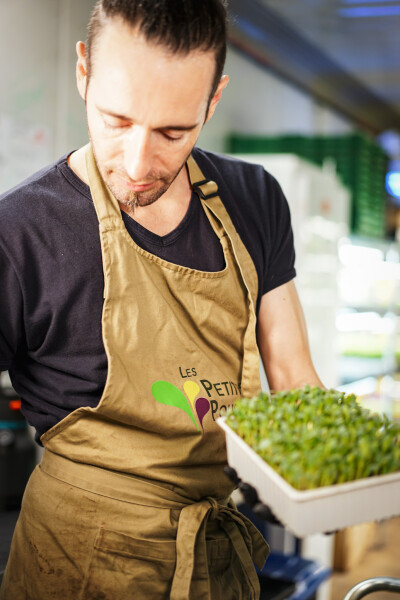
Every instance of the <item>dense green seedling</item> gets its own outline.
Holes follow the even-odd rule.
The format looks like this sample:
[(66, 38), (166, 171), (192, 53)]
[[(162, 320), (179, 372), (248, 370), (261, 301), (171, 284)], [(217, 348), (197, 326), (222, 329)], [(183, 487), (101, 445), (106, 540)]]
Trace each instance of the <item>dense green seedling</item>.
[(354, 395), (347, 395), (339, 391), (307, 386), (301, 389), (279, 392), (269, 395), (262, 393), (252, 398), (240, 399), (227, 417), (227, 424), (271, 466), (295, 488), (302, 490), (325, 486), (400, 470), (400, 424), (383, 415), (373, 413), (358, 404)]

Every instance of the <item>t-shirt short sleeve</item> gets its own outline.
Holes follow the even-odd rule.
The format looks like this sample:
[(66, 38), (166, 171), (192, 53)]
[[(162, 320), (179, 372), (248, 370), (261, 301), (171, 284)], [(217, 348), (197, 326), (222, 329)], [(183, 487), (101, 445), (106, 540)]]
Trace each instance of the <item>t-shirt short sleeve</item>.
[(265, 262), (262, 290), (262, 295), (288, 282), (294, 278), (296, 274), (295, 267), (295, 255), (293, 235), (291, 224), (290, 210), (287, 201), (279, 184), (272, 176), (266, 173), (265, 176), (270, 179), (268, 187), (271, 189), (268, 200), (270, 205), (269, 209), (270, 227), (269, 225), (271, 243), (270, 248), (269, 260)]
[(15, 271), (3, 248), (0, 243), (0, 280), (1, 284), (0, 301), (0, 371), (8, 370), (21, 342), (22, 312), (22, 297), (20, 285)]

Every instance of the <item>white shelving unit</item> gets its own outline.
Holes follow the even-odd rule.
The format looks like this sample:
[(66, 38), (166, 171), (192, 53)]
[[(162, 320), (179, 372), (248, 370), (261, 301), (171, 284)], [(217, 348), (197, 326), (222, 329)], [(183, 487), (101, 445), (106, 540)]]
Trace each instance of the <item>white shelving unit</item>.
[(338, 280), (340, 308), (337, 318), (338, 342), (339, 342), (341, 383), (346, 384), (372, 376), (378, 377), (393, 374), (396, 369), (396, 353), (400, 348), (399, 340), (400, 290), (400, 262), (398, 242), (379, 241), (356, 238), (343, 239), (339, 249), (340, 267)]

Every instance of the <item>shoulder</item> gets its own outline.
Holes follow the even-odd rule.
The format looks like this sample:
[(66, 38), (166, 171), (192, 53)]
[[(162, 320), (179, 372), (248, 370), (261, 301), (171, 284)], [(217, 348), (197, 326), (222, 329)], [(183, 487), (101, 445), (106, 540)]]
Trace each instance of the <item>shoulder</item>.
[(273, 185), (277, 183), (274, 177), (269, 173), (260, 165), (254, 164), (234, 157), (207, 151), (196, 147), (193, 151), (193, 156), (203, 171), (205, 176), (212, 173), (216, 179), (224, 179), (228, 184), (231, 179), (232, 187), (238, 185), (242, 188), (254, 188), (259, 186), (263, 187), (269, 183)]
[(70, 169), (65, 156), (41, 170), (0, 196), (0, 251), (17, 272), (22, 272), (29, 264), (33, 268), (34, 262), (40, 269), (45, 262), (50, 263), (56, 254), (61, 256), (67, 248), (78, 251), (82, 244), (97, 244), (97, 220), (89, 189)]
[(275, 212), (280, 206), (285, 206), (287, 203), (280, 186), (276, 179), (260, 165), (255, 164), (232, 157), (195, 148), (193, 152), (193, 156), (206, 178), (214, 180), (218, 185), (222, 201), (229, 207), (231, 203), (242, 207), (242, 211), (249, 208), (256, 218), (257, 213), (268, 214), (271, 210)]
[[(288, 244), (290, 258), (286, 262), (292, 261), (292, 255), (293, 241), (291, 229), (290, 212), (287, 201), (276, 179), (261, 166), (230, 157), (194, 148), (193, 157), (200, 168), (205, 178), (213, 180), (217, 183), (220, 197), (241, 239), (251, 256), (257, 271), (259, 282), (259, 302), (261, 294), (265, 292), (272, 265), (273, 252), (278, 252), (284, 242)], [(283, 259), (281, 269), (286, 269), (286, 263)]]
[(1, 194), (0, 197), (1, 202), (17, 197), (24, 193), (29, 193), (30, 190), (38, 186), (42, 186), (45, 182), (49, 181), (56, 174), (58, 165), (63, 163), (66, 159), (66, 156), (63, 157), (49, 165), (47, 165), (38, 171), (34, 173), (14, 187)]
[(242, 219), (251, 223), (256, 231), (261, 225), (265, 234), (265, 228), (281, 211), (285, 213), (289, 211), (286, 199), (279, 184), (274, 177), (261, 166), (231, 157), (202, 150), (196, 147), (193, 152), (193, 156), (206, 178), (214, 180), (218, 185), (221, 199), (233, 218)]
[(5, 218), (8, 215), (18, 216), (22, 210), (28, 209), (28, 212), (34, 212), (31, 202), (34, 198), (37, 203), (46, 195), (51, 196), (57, 188), (59, 189), (62, 177), (62, 173), (59, 167), (66, 162), (66, 155), (64, 157), (36, 172), (14, 187), (0, 195), (0, 215)]
[(40, 205), (42, 199), (46, 194), (50, 195), (55, 183), (57, 179), (57, 162), (45, 167), (17, 185), (4, 193), (0, 197), (0, 222), (4, 227), (5, 223), (16, 222), (28, 219), (31, 213), (33, 216)]
[[(11, 189), (0, 195), (0, 238), (4, 235), (8, 235), (11, 227), (14, 232), (27, 230), (29, 227), (52, 220), (61, 218), (65, 221), (65, 215), (66, 202), (71, 203), (71, 199), (77, 197), (77, 205), (90, 206), (91, 202), (90, 193), (84, 184), (72, 173), (67, 164), (67, 154), (58, 160), (35, 173)], [(84, 195), (89, 202), (81, 202)]]

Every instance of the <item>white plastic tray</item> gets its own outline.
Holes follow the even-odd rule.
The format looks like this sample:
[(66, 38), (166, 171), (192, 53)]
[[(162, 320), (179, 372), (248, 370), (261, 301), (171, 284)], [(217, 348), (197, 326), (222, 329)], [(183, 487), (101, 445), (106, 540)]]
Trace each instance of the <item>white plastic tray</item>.
[(226, 417), (217, 419), (218, 424), (226, 433), (227, 452), (229, 465), (235, 469), (241, 479), (255, 487), (261, 500), (268, 505), (283, 525), (298, 537), (302, 537), (315, 533), (332, 532), (362, 522), (378, 520), (400, 515), (400, 472), (361, 479), (352, 482), (303, 491), (296, 490), (259, 456), (225, 423)]

